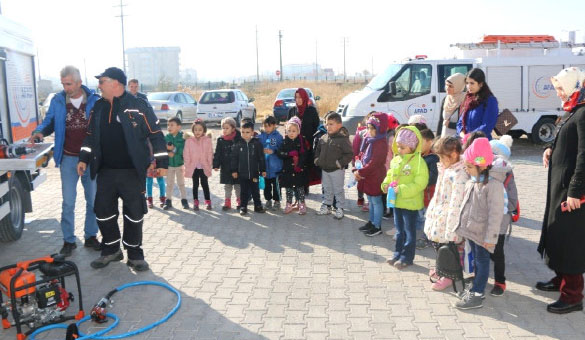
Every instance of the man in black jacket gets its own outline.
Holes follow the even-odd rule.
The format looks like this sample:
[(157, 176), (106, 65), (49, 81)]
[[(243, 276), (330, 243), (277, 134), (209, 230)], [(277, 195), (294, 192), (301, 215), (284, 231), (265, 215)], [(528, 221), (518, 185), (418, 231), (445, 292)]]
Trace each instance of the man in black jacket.
[[(78, 174), (83, 174), (90, 163), (91, 179), (97, 177), (97, 190), (94, 207), (99, 228), (103, 237), (101, 256), (90, 264), (94, 268), (103, 268), (113, 261), (122, 261), (123, 255), (119, 245), (121, 239), (128, 254), (128, 265), (138, 271), (146, 271), (149, 267), (141, 248), (143, 216), (147, 211), (144, 195), (146, 171), (151, 162), (150, 153), (146, 139), (148, 138), (152, 144), (157, 166), (162, 169), (166, 169), (168, 165), (168, 157), (163, 134), (151, 107), (143, 100), (135, 97), (125, 90), (126, 77), (123, 71), (112, 66), (98, 76), (102, 98), (96, 102), (89, 119), (87, 135), (82, 145), (78, 167)], [(123, 199), (123, 209), (124, 231), (121, 238), (118, 223), (118, 198)]]

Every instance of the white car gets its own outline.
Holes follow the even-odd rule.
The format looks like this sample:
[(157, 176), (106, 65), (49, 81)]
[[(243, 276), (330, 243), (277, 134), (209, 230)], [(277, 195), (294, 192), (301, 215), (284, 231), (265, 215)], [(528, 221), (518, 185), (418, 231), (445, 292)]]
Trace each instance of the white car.
[(256, 109), (253, 103), (254, 98), (248, 98), (242, 91), (235, 89), (222, 89), (220, 90), (212, 90), (203, 92), (199, 100), (198, 111), (198, 117), (207, 122), (215, 122), (219, 123), (224, 117), (231, 117), (235, 119), (238, 127), (242, 118), (251, 118), (255, 123), (256, 117)]

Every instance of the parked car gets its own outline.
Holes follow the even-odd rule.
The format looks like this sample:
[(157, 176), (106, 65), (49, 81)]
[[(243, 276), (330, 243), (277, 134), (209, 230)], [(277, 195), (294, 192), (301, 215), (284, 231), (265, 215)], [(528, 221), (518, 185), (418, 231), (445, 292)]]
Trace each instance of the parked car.
[(189, 94), (181, 92), (152, 92), (147, 95), (149, 103), (153, 108), (155, 114), (159, 120), (166, 121), (173, 117), (177, 117), (183, 122), (192, 122), (197, 118), (198, 104)]
[(40, 118), (40, 122), (42, 122), (44, 119), (48, 110), (52, 99), (56, 94), (57, 93), (49, 93), (47, 97), (45, 99), (40, 106), (39, 111)]
[[(278, 122), (282, 121), (286, 121), (288, 116), (288, 112), (290, 108), (296, 106), (295, 99), (295, 93), (298, 88), (287, 88), (281, 90), (278, 94), (274, 103), (273, 112), (274, 116)], [(305, 88), (309, 96), (310, 101), (310, 105), (316, 106), (316, 100), (320, 100), (319, 96), (314, 97), (313, 92), (309, 88)]]
[(254, 98), (248, 98), (242, 91), (235, 89), (222, 89), (220, 90), (212, 90), (203, 92), (199, 100), (199, 104), (198, 117), (207, 122), (215, 122), (219, 123), (224, 117), (231, 117), (235, 119), (238, 127), (241, 119), (246, 117), (251, 118), (255, 123), (256, 117), (256, 109), (253, 103)]

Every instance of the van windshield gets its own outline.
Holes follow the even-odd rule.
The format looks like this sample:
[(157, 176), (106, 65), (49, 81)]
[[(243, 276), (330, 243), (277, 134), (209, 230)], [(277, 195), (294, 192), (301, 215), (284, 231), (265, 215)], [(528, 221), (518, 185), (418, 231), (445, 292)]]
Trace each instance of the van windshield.
[(235, 100), (234, 92), (230, 91), (218, 91), (214, 92), (207, 92), (203, 94), (200, 100), (200, 104), (218, 104), (233, 103)]
[(375, 76), (369, 83), (366, 87), (368, 87), (373, 90), (381, 90), (388, 82), (403, 66), (403, 64), (391, 64), (385, 71)]

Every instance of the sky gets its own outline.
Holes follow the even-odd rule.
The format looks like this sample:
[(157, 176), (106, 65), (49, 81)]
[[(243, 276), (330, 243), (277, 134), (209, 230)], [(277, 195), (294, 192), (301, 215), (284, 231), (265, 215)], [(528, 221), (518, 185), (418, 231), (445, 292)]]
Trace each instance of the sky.
[[(333, 68), (336, 73), (343, 73), (343, 42), (346, 38), (346, 71), (348, 75), (369, 71), (380, 72), (391, 62), (421, 54), (434, 58), (452, 57), (455, 53), (449, 44), (480, 41), (485, 34), (548, 34), (567, 41), (568, 30), (577, 30), (577, 42), (583, 42), (585, 34), (585, 1), (574, 0), (554, 1), (533, 0), (425, 1), (395, 1), (387, 0), (335, 1), (307, 0), (285, 1), (223, 0), (219, 1), (139, 0), (124, 0), (125, 48), (140, 47), (177, 46), (181, 47), (180, 68), (195, 68), (201, 80), (227, 80), (256, 74), (256, 26), (258, 35), (260, 73), (272, 75), (279, 67), (278, 31), (282, 30), (282, 52), (283, 64), (319, 63), (323, 68)], [(59, 70), (68, 63), (77, 66), (92, 85), (94, 76), (109, 66), (122, 67), (122, 44), (119, 0), (0, 0), (2, 15), (31, 29), (37, 50), (41, 77), (58, 79)]]

